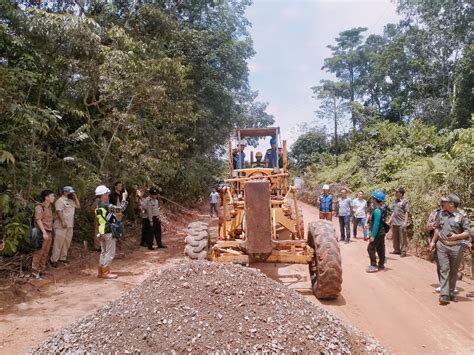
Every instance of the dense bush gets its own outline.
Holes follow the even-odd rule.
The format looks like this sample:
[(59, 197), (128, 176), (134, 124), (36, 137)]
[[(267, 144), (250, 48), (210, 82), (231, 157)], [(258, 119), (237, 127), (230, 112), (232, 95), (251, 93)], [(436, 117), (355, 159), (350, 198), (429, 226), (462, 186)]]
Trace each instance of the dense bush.
[(411, 201), (414, 229), (414, 241), (424, 246), (428, 242), (425, 227), (429, 213), (439, 204), (439, 198), (453, 192), (459, 195), (463, 202), (462, 207), (466, 213), (472, 214), (474, 210), (473, 178), (474, 164), (474, 129), (461, 129), (454, 132), (437, 133), (433, 128), (416, 121), (406, 125), (386, 122), (374, 121), (359, 131), (350, 134), (348, 138), (350, 150), (346, 151), (341, 157), (339, 165), (315, 163), (307, 168), (304, 173), (305, 185), (304, 200), (314, 203), (323, 183), (329, 183), (347, 187), (355, 195), (356, 191), (363, 190), (368, 194), (376, 190), (383, 190), (388, 196), (388, 200), (392, 201), (394, 197), (394, 189), (402, 184), (407, 187), (406, 197)]

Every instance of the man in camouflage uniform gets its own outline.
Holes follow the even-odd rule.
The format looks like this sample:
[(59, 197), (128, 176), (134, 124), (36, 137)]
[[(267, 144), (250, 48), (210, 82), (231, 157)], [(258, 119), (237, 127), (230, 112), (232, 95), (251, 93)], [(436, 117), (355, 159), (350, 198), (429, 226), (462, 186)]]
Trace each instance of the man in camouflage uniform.
[(439, 301), (440, 305), (448, 305), (450, 301), (457, 302), (454, 292), (458, 275), (457, 276), (458, 269), (463, 257), (463, 252), (466, 245), (468, 245), (470, 236), (470, 223), (468, 219), (465, 215), (458, 211), (458, 207), (460, 204), (460, 198), (454, 194), (450, 194), (447, 198), (445, 205), (445, 209), (440, 219), (440, 226), (439, 230), (435, 230), (435, 235), (430, 245), (431, 250), (436, 249), (440, 270), (440, 296)]

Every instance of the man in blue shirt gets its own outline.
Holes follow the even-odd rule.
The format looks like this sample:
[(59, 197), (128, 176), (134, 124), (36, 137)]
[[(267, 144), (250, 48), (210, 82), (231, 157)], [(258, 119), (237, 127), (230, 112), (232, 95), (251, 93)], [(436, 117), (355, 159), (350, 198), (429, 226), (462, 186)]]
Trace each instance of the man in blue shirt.
[(338, 211), (340, 230), (340, 241), (345, 241), (345, 243), (350, 243), (350, 218), (353, 212), (352, 205), (352, 200), (347, 195), (347, 190), (345, 189), (340, 190), (341, 195), (338, 201)]
[(279, 161), (280, 155), (278, 147), (276, 138), (271, 138), (270, 142), (271, 148), (267, 150), (265, 156), (265, 161), (268, 169), (269, 168), (279, 167)]
[(323, 192), (319, 197), (317, 201), (317, 207), (319, 210), (319, 219), (332, 221), (333, 203), (333, 197), (329, 190), (330, 190), (329, 184), (328, 186), (326, 183), (323, 187)]
[[(368, 273), (373, 273), (384, 269), (385, 257), (385, 242), (386, 226), (384, 222), (384, 216), (386, 209), (383, 203), (385, 199), (384, 193), (380, 191), (377, 191), (372, 194), (373, 212), (370, 224), (370, 241), (367, 249), (370, 259), (370, 265), (367, 270)], [(377, 265), (376, 252), (378, 255), (379, 260)]]
[(233, 150), (233, 168), (236, 169), (244, 169), (245, 167), (245, 153), (244, 151), (247, 144), (243, 139), (239, 143), (237, 148)]

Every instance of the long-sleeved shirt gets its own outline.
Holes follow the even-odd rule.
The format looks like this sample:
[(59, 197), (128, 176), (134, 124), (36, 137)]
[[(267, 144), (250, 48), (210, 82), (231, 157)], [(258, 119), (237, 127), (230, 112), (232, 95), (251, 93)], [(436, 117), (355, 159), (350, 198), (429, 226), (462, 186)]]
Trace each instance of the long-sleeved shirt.
[(371, 223), (372, 223), (371, 234), (370, 233), (371, 238), (374, 238), (378, 236), (381, 228), (382, 228), (382, 212), (380, 208), (376, 207), (373, 212)]

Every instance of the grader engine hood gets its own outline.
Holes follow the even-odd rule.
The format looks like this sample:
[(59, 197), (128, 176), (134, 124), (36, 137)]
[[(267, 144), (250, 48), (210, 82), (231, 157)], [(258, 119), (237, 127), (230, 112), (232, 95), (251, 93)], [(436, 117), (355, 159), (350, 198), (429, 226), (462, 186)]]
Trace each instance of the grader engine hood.
[(245, 215), (246, 225), (245, 229), (247, 238), (244, 246), (249, 256), (251, 262), (265, 261), (271, 253), (273, 248), (272, 237), (272, 227), (270, 185), (268, 181), (255, 180), (257, 181), (249, 181), (245, 183)]

